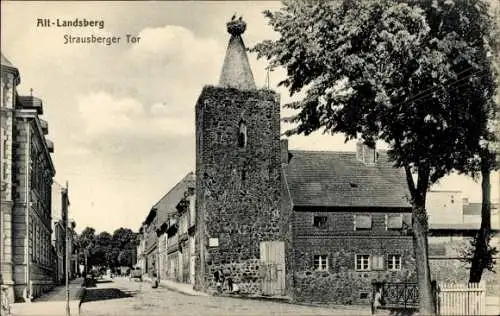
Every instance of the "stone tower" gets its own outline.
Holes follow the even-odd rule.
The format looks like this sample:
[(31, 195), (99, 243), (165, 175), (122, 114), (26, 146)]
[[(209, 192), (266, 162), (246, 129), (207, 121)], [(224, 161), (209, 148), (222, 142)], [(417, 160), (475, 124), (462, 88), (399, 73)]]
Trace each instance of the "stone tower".
[(282, 240), (280, 224), (281, 173), (280, 150), (280, 119), (278, 94), (269, 90), (258, 90), (255, 85), (243, 41), (241, 37), (246, 28), (246, 23), (240, 19), (234, 19), (227, 23), (227, 31), (231, 34), (218, 86), (204, 86), (196, 105), (196, 164), (197, 256), (196, 288), (209, 292), (215, 288), (215, 272), (220, 270), (238, 284), (242, 292), (257, 293), (261, 291), (258, 266), (262, 259), (261, 249), (266, 242)]

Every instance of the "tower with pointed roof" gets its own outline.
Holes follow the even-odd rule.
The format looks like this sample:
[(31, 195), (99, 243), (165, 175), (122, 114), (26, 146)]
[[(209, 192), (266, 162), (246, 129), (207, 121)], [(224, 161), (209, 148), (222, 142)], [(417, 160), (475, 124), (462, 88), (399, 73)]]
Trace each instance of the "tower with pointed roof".
[(226, 24), (230, 36), (218, 86), (204, 86), (196, 105), (196, 190), (197, 232), (196, 285), (199, 289), (209, 292), (216, 289), (216, 272), (220, 271), (239, 285), (240, 291), (248, 293), (260, 293), (262, 289), (259, 277), (259, 265), (271, 243), (278, 244), (278, 262), (284, 264), (284, 255), (281, 248), (283, 239), (281, 227), (280, 200), (281, 188), (280, 124), (279, 97), (274, 91), (256, 89), (242, 36), (246, 28), (246, 23), (240, 18), (234, 19)]

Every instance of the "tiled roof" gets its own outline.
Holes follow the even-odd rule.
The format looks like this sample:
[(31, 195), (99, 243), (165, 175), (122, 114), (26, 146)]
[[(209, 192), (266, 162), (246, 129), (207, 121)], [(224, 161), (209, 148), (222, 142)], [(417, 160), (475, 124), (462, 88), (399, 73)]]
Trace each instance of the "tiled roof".
[(20, 102), (23, 108), (31, 109), (35, 109), (39, 115), (43, 115), (43, 105), (42, 100), (36, 97), (30, 96), (18, 96), (19, 104)]
[(190, 172), (156, 203), (152, 208), (157, 210), (157, 214), (158, 220), (157, 222), (158, 228), (165, 222), (166, 222), (171, 215), (177, 212), (176, 206), (181, 200), (190, 187), (193, 188), (195, 187), (195, 175), (191, 172)]
[(429, 228), (432, 230), (478, 230), (480, 227), (480, 223), (455, 223), (451, 224), (441, 223), (429, 223)]
[(387, 152), (379, 152), (379, 157), (377, 163), (373, 165), (369, 165), (357, 160), (355, 152), (299, 151), (290, 151), (290, 158), (286, 172), (289, 189), (294, 206), (350, 207), (363, 207), (392, 208), (411, 207), (405, 174), (403, 170), (392, 167), (392, 163), (388, 161)]

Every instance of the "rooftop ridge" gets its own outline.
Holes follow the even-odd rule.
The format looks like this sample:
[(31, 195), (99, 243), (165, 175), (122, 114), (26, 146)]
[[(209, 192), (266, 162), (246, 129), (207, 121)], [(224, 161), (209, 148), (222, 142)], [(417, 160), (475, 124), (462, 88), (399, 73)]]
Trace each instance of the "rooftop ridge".
[[(289, 149), (289, 152), (311, 153), (341, 153), (352, 154), (356, 154), (356, 153), (355, 149), (354, 151), (348, 150), (349, 151), (335, 150), (316, 150), (296, 149)], [(387, 150), (381, 149), (377, 149), (377, 153), (386, 153), (389, 151)]]
[(191, 171), (188, 173), (182, 178), (173, 186), (153, 205), (151, 209), (155, 209), (160, 202), (167, 196), (180, 186), (180, 185), (184, 183), (188, 183), (195, 180), (194, 172), (192, 171)]

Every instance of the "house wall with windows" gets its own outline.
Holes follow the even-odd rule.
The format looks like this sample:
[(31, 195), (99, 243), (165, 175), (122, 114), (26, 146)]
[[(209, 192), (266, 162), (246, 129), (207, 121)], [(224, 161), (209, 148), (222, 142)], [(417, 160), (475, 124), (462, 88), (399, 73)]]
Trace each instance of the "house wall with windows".
[[(428, 193), (431, 197), (427, 202), (426, 208), (430, 214), (437, 214), (450, 212), (447, 217), (454, 218), (452, 222), (440, 221), (441, 217), (429, 216), (429, 227), (430, 227), (428, 239), (429, 262), (432, 278), (440, 282), (446, 282), (450, 283), (461, 282), (469, 279), (470, 265), (469, 260), (471, 255), (470, 251), (472, 250), (471, 243), (479, 228), (481, 223), (481, 203), (471, 202), (466, 197), (462, 198), (462, 193), (458, 191), (432, 191)], [(481, 279), (486, 283), (487, 296), (496, 296), (500, 295), (500, 285), (498, 275), (493, 272), (485, 270)], [(494, 202), (491, 205), (491, 228), (494, 233), (489, 245), (498, 249), (500, 245), (498, 233), (500, 227), (498, 223), (498, 203)], [(451, 196), (460, 197), (460, 201), (454, 203), (459, 207), (449, 208), (442, 200), (450, 200)], [(495, 260), (499, 258), (497, 253)]]
[(16, 86), (20, 83), (19, 70), (7, 60), (1, 53), (0, 148), (0, 228), (2, 235), (0, 242), (0, 266), (3, 282), (6, 287), (8, 301), (29, 301), (48, 290), (54, 285), (55, 257), (51, 241), (52, 230), (51, 209), (51, 189), (55, 170), (51, 155), (54, 150), (54, 143), (48, 139), (48, 123), (42, 119), (43, 111), (42, 100), (31, 95), (27, 96), (18, 95)]
[[(140, 268), (142, 272), (146, 271), (146, 266), (145, 245), (145, 236), (144, 232), (145, 228), (142, 224), (140, 230), (139, 228), (138, 239), (139, 241), (137, 247), (137, 259), (136, 266), (140, 267)], [(125, 273), (125, 271), (124, 271), (120, 273)]]
[(448, 224), (459, 224), (463, 222), (463, 215), (464, 201), (461, 191), (447, 190), (432, 190), (427, 193), (426, 202), (426, 207), (429, 219), (429, 221), (435, 224), (439, 224), (443, 223)]
[[(181, 282), (187, 282), (190, 273), (189, 266), (189, 257), (190, 253), (189, 242), (189, 235), (194, 229), (190, 230), (194, 225), (195, 221), (190, 219), (194, 201), (194, 186), (195, 178), (193, 173), (190, 172), (176, 184), (153, 206), (144, 223), (140, 233), (143, 235), (144, 242), (141, 242), (138, 249), (138, 264), (144, 265), (145, 271), (151, 278), (155, 273), (160, 279), (168, 279)], [(145, 256), (139, 256), (142, 251)]]
[(144, 249), (145, 265), (145, 269), (143, 273), (152, 278), (154, 274), (157, 273), (157, 266), (158, 244), (158, 237), (156, 233), (156, 229), (158, 220), (157, 213), (156, 209), (153, 208), (150, 212), (144, 223), (144, 233), (145, 245)]
[[(367, 209), (361, 212), (351, 211), (333, 211), (329, 212), (301, 211), (294, 212), (295, 284), (295, 296), (298, 301), (321, 302), (334, 302), (340, 304), (347, 304), (368, 303), (370, 297), (372, 282), (377, 281), (395, 282), (412, 281), (416, 279), (413, 253), (412, 238), (403, 228), (411, 218), (408, 210), (397, 212), (371, 212)], [(395, 220), (396, 225), (391, 225), (391, 219), (399, 218), (399, 222)], [(358, 224), (361, 216), (363, 220), (361, 229)]]
[(310, 302), (344, 304), (369, 304), (372, 282), (395, 282), (416, 281), (416, 274), (411, 233), (411, 206), (409, 202), (405, 176), (402, 170), (393, 168), (385, 152), (378, 152), (364, 144), (358, 144), (356, 152), (335, 152), (289, 151), (287, 160), (284, 166), (286, 187), (285, 197), (289, 196), (291, 200), (289, 204), (293, 211), (291, 247), (286, 251), (293, 254), (289, 271), (293, 275), (287, 285), (292, 290), (293, 299), (300, 302)]

